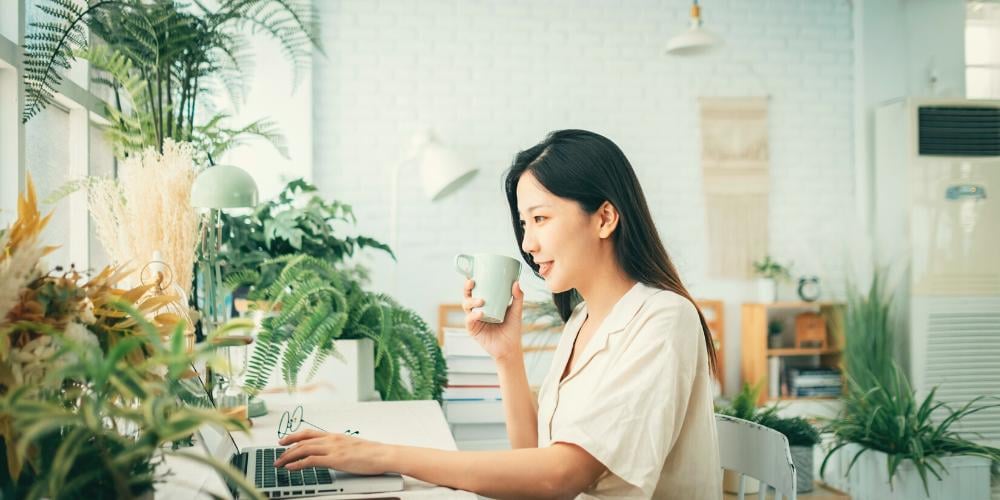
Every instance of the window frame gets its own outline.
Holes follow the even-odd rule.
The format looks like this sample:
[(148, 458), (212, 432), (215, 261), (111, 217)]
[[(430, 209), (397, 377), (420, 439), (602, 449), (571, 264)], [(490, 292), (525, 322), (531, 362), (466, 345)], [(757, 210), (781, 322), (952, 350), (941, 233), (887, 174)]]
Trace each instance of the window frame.
[[(16, 19), (16, 26), (0, 25), (0, 227), (5, 227), (12, 222), (16, 214), (17, 197), (30, 171), (25, 160), (25, 124), (20, 120), (25, 101), (25, 89), (22, 78), (24, 37), (27, 32), (26, 0), (0, 0), (0, 9), (6, 13), (15, 12), (15, 16), (5, 19)], [(86, 61), (78, 60), (56, 89), (52, 105), (67, 111), (70, 116), (70, 132), (67, 138), (69, 154), (68, 181), (90, 175), (95, 169), (91, 163), (90, 140), (92, 131), (110, 124), (104, 116), (106, 103), (91, 91), (90, 68)], [(63, 244), (68, 246), (70, 262), (75, 263), (78, 269), (89, 269), (92, 265), (90, 251), (91, 222), (87, 208), (86, 193), (81, 190), (69, 195), (70, 229)], [(44, 198), (48, 193), (39, 193), (39, 197)], [(15, 39), (7, 38), (14, 31)], [(70, 263), (51, 263), (55, 265), (67, 265)]]

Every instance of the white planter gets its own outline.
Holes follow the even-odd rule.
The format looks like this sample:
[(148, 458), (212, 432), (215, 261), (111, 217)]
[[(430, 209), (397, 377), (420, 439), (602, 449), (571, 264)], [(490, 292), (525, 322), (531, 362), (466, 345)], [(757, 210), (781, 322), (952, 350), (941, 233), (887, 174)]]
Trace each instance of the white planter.
[[(308, 377), (315, 355), (310, 356), (299, 370), (297, 390), (316, 389), (327, 391), (332, 401), (354, 402), (379, 400), (379, 394), (375, 391), (374, 378), (374, 342), (368, 338), (359, 340), (338, 340), (334, 342), (336, 353), (327, 357), (312, 378)], [(290, 389), (283, 379), (282, 370), (282, 359), (279, 355), (278, 365), (272, 370), (265, 391), (286, 391)]]
[(769, 278), (757, 278), (757, 286), (758, 302), (763, 303), (772, 303), (776, 301), (777, 297), (777, 285), (776, 280)]
[(792, 460), (796, 470), (796, 492), (801, 493), (810, 492), (813, 488), (813, 470), (814, 446), (791, 446), (790, 449)]
[(852, 444), (843, 448), (832, 458), (825, 477), (830, 484), (846, 491), (855, 500), (894, 500), (917, 499), (944, 500), (956, 499), (971, 500), (990, 500), (990, 461), (984, 458), (969, 456), (953, 456), (941, 458), (944, 469), (941, 481), (928, 472), (926, 493), (920, 477), (912, 462), (906, 461), (900, 465), (890, 487), (887, 469), (887, 454), (872, 450), (866, 451), (858, 460), (845, 479), (843, 473), (860, 447)]

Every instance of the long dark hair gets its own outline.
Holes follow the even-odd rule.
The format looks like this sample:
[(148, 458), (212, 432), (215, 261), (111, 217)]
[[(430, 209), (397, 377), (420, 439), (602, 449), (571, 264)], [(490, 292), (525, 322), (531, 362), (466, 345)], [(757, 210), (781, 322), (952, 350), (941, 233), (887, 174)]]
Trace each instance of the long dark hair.
[[(517, 206), (517, 185), (524, 172), (530, 172), (546, 190), (559, 197), (576, 201), (587, 213), (592, 214), (606, 201), (612, 204), (620, 214), (618, 226), (612, 235), (617, 260), (630, 278), (646, 285), (674, 292), (690, 300), (699, 314), (711, 369), (715, 373), (717, 360), (713, 340), (703, 314), (683, 284), (658, 234), (641, 187), (632, 167), (623, 152), (610, 140), (593, 132), (569, 129), (552, 132), (540, 143), (517, 154), (505, 177), (505, 190), (511, 214), (514, 233), (523, 258), (537, 275), (539, 267), (530, 255), (521, 249), (524, 235)], [(556, 307), (564, 322), (568, 319), (579, 298), (577, 291), (572, 289), (567, 291), (553, 294)]]

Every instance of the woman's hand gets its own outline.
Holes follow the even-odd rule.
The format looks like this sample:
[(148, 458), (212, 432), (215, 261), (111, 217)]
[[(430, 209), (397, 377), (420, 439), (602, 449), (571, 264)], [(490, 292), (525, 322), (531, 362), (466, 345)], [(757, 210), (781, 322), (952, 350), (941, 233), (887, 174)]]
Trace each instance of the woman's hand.
[(522, 358), (523, 354), (521, 341), (522, 327), (522, 317), (523, 293), (516, 281), (512, 286), (513, 301), (506, 311), (504, 322), (499, 324), (489, 323), (481, 321), (483, 314), (482, 310), (473, 311), (473, 308), (484, 305), (484, 300), (471, 297), (475, 282), (471, 279), (466, 281), (464, 292), (464, 299), (462, 307), (466, 314), (466, 329), (496, 362), (500, 363), (508, 359)]
[(381, 474), (389, 471), (388, 459), (391, 446), (341, 434), (327, 433), (315, 430), (303, 430), (282, 438), (278, 443), (284, 446), (291, 445), (273, 464), (277, 467), (284, 467), (290, 470), (294, 470), (310, 467), (326, 467), (357, 474)]

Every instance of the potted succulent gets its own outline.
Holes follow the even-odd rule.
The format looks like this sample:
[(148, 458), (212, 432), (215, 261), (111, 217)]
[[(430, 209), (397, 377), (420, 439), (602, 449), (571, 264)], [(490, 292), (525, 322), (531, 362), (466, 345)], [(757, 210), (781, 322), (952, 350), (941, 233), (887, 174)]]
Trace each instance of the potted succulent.
[(758, 300), (762, 303), (774, 303), (777, 299), (777, 287), (779, 282), (790, 279), (790, 271), (791, 265), (785, 266), (772, 259), (771, 255), (766, 255), (762, 260), (753, 262), (754, 273), (758, 276), (757, 282), (758, 296)]

